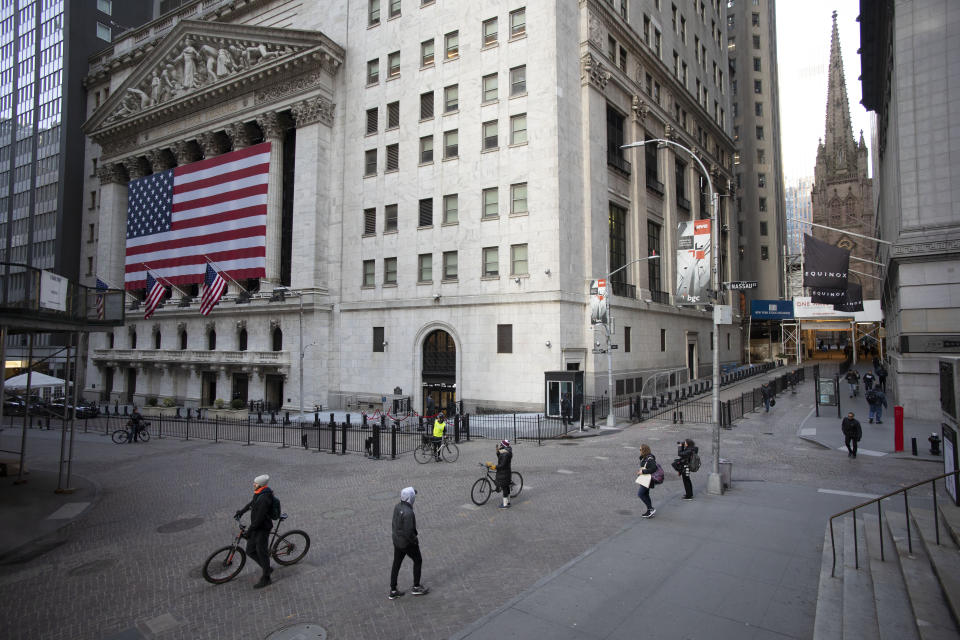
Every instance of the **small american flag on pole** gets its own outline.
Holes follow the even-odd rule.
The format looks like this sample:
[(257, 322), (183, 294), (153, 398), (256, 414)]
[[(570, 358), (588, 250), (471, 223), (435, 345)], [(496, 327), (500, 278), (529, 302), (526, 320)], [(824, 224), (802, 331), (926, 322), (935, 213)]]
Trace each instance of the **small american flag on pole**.
[(156, 309), (166, 292), (166, 288), (148, 272), (146, 278), (147, 295), (145, 303), (144, 319), (149, 319)]
[(270, 143), (263, 143), (243, 149), (147, 176), (129, 183), (125, 269), (125, 288), (130, 289), (150, 288), (147, 279), (148, 271), (174, 285), (204, 282), (208, 259), (216, 261), (222, 270), (237, 279), (265, 277), (265, 245)]
[(105, 297), (104, 292), (108, 291), (108, 285), (100, 279), (96, 278), (96, 290), (98, 293), (96, 297), (97, 318), (101, 320), (105, 319)]
[(208, 315), (220, 299), (227, 284), (222, 275), (218, 272), (208, 263), (206, 269), (206, 273), (204, 281), (204, 287), (201, 300), (200, 311), (203, 316)]

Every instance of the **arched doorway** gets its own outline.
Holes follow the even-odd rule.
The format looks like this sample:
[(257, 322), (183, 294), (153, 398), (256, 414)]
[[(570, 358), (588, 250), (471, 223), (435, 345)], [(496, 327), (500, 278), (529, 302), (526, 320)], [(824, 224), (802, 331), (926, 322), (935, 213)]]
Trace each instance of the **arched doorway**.
[(456, 398), (456, 346), (453, 337), (444, 330), (437, 329), (428, 334), (423, 344), (422, 353), (422, 372), (423, 406), (421, 410), (424, 414), (428, 413), (428, 397), (432, 399), (436, 411), (444, 410), (451, 414)]

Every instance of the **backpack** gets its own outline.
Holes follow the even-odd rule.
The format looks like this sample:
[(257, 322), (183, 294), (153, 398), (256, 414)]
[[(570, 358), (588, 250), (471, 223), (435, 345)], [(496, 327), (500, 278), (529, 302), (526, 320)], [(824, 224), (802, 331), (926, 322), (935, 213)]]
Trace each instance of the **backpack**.
[(272, 494), (272, 501), (270, 507), (270, 518), (273, 520), (279, 520), (282, 514), (280, 501), (275, 494)]
[(698, 454), (694, 453), (690, 458), (688, 465), (691, 472), (694, 472), (698, 471), (701, 465), (701, 460)]
[(651, 486), (662, 484), (664, 480), (664, 473), (663, 469), (657, 461), (656, 465), (656, 469), (652, 475), (652, 481)]
[(865, 398), (868, 403), (872, 404), (877, 403), (878, 397), (875, 391), (871, 389), (871, 390), (866, 393)]

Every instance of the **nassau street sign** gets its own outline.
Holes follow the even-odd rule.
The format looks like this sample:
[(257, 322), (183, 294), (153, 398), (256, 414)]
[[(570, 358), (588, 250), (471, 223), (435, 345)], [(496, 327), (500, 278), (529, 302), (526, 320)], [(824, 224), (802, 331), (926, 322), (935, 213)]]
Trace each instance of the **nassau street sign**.
[(735, 281), (733, 282), (724, 283), (729, 290), (744, 290), (753, 289), (758, 287), (758, 281)]

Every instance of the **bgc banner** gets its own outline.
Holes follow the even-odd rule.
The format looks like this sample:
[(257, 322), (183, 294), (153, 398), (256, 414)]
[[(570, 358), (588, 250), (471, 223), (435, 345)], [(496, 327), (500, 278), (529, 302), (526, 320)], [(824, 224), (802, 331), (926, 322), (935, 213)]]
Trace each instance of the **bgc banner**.
[(684, 305), (706, 304), (708, 300), (708, 289), (710, 284), (712, 255), (711, 250), (711, 220), (697, 220), (678, 223), (677, 275), (676, 296), (677, 304)]

